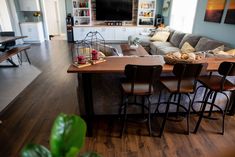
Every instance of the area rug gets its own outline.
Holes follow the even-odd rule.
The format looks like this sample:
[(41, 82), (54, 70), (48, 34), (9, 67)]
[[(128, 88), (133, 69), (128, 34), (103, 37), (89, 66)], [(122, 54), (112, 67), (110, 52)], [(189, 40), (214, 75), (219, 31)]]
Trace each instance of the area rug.
[(32, 82), (41, 72), (41, 71), (32, 65), (31, 65), (27, 63), (24, 63), (18, 67), (13, 68), (9, 68), (1, 67), (0, 70), (0, 112), (9, 104)]

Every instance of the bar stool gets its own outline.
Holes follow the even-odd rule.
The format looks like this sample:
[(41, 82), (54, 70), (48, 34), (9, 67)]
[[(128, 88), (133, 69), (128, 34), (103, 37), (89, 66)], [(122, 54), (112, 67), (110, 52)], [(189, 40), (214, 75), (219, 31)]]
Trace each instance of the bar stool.
[[(159, 96), (159, 100), (155, 113), (157, 112), (159, 113), (158, 109), (161, 104), (166, 104), (166, 107), (163, 119), (162, 125), (160, 129), (160, 132), (159, 137), (161, 137), (163, 133), (165, 126), (166, 120), (168, 119), (168, 115), (169, 111), (171, 105), (175, 105), (177, 114), (178, 115), (180, 109), (183, 109), (184, 113), (187, 117), (187, 134), (189, 134), (189, 119), (190, 113), (191, 99), (189, 94), (195, 93), (194, 92), (196, 85), (196, 79), (199, 75), (202, 69), (203, 65), (201, 64), (194, 64), (178, 63), (174, 65), (173, 72), (174, 76), (160, 78), (160, 82), (167, 90), (170, 94), (167, 102), (160, 102), (161, 96), (161, 90)], [(183, 94), (184, 95), (189, 99), (189, 105), (187, 106), (182, 105), (180, 102)], [(172, 100), (173, 96), (175, 97), (173, 102)], [(178, 96), (177, 101), (176, 98), (177, 94)]]
[[(195, 127), (194, 132), (195, 133), (196, 133), (200, 125), (202, 118), (205, 118), (214, 119), (216, 118), (211, 118), (211, 114), (213, 110), (214, 107), (219, 110), (222, 114), (222, 131), (221, 133), (223, 136), (224, 132), (224, 122), (229, 103), (229, 98), (227, 94), (224, 92), (228, 91), (231, 92), (235, 90), (235, 84), (234, 84), (227, 79), (227, 76), (235, 76), (235, 63), (233, 62), (225, 62), (221, 63), (218, 69), (218, 71), (219, 75), (211, 75), (210, 77), (206, 76), (202, 76), (197, 79), (197, 81), (201, 83), (203, 85), (198, 87), (198, 89), (202, 87), (202, 86), (206, 88), (206, 91), (204, 97), (201, 101), (196, 101), (196, 102), (192, 104), (192, 108), (197, 103), (201, 103), (201, 108), (199, 112), (199, 118)], [(220, 93), (225, 96), (226, 100), (225, 108), (223, 109), (219, 106), (215, 104), (215, 101), (218, 93)], [(209, 115), (207, 116), (204, 115), (207, 105), (210, 105)], [(209, 99), (212, 98), (210, 103)], [(195, 94), (194, 98), (197, 95)]]
[[(147, 116), (147, 121), (149, 133), (150, 137), (151, 135), (151, 121), (150, 117), (151, 111), (151, 106), (150, 97), (153, 93), (153, 87), (154, 81), (158, 79), (160, 76), (162, 70), (162, 66), (160, 65), (153, 65), (149, 66), (141, 65), (130, 65), (130, 64), (125, 66), (125, 76), (126, 76), (124, 80), (121, 80), (121, 84), (122, 90), (123, 95), (122, 104), (119, 109), (119, 116), (121, 117), (123, 111), (124, 113), (122, 117), (122, 129), (120, 135), (121, 138), (123, 134), (126, 129), (127, 115), (128, 115), (127, 110), (127, 108), (131, 105), (138, 105), (142, 108), (142, 114), (144, 114), (144, 110), (147, 110), (148, 118)], [(142, 102), (143, 103), (139, 104), (136, 101), (136, 97), (140, 97), (142, 98)], [(133, 96), (135, 101), (133, 102), (130, 101)], [(145, 105), (145, 101), (147, 98), (147, 105)]]

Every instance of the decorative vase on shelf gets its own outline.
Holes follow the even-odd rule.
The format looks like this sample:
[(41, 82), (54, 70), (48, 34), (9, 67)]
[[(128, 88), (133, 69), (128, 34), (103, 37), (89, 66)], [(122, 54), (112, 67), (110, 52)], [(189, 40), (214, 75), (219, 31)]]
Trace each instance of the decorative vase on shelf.
[(34, 22), (39, 22), (40, 20), (41, 13), (39, 12), (34, 12), (33, 14), (34, 18)]

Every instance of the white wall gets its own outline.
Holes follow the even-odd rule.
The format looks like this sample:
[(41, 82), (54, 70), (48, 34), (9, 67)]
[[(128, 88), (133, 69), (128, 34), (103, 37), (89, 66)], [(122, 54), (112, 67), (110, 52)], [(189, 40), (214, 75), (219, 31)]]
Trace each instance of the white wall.
[(60, 19), (61, 31), (60, 29), (61, 34), (66, 34), (66, 19), (65, 21), (66, 17), (66, 11), (65, 0), (59, 0), (59, 9)]
[(225, 24), (224, 22), (227, 11), (227, 10), (230, 0), (225, 1), (227, 2), (225, 9), (223, 13), (223, 17), (222, 18), (221, 23), (217, 23), (204, 21), (205, 12), (206, 12), (207, 1), (202, 0), (198, 0), (198, 5), (197, 7), (195, 19), (193, 33), (209, 37), (210, 38), (216, 39), (227, 43), (230, 44), (231, 47), (235, 47), (235, 25), (233, 24)]
[(8, 9), (6, 2), (6, 0), (0, 0), (0, 7), (1, 5), (0, 12), (0, 23), (2, 31), (12, 31), (12, 27), (9, 14)]

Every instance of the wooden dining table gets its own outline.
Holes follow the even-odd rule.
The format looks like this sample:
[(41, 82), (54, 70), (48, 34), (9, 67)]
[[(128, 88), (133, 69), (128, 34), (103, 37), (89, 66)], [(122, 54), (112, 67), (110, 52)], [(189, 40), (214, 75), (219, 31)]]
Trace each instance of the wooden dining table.
[[(0, 52), (5, 53), (6, 53), (9, 46), (8, 46), (12, 41), (16, 41), (16, 40), (25, 38), (28, 36), (0, 36), (0, 44), (1, 44), (3, 48), (1, 50), (0, 48)], [(10, 67), (17, 67), (17, 64), (12, 60), (8, 58), (5, 60), (9, 61), (9, 64), (10, 62), (12, 66)], [(7, 66), (2, 66), (5, 67)], [(8, 65), (7, 67), (9, 67)]]
[(28, 36), (0, 36), (0, 44), (4, 44), (8, 42), (13, 41), (20, 39), (26, 38)]
[[(77, 67), (72, 64), (69, 67), (67, 71), (69, 73), (75, 73), (82, 76), (83, 88), (84, 95), (85, 111), (85, 118), (87, 123), (88, 129), (88, 136), (92, 136), (92, 122), (94, 115), (93, 105), (92, 94), (92, 82), (91, 80), (92, 74), (99, 73), (103, 74), (118, 73), (124, 73), (125, 66), (128, 64), (152, 65), (159, 65), (159, 64), (163, 66), (162, 73), (171, 73), (173, 69), (173, 65), (167, 64), (162, 64), (162, 59), (158, 60), (160, 59), (157, 57), (146, 56), (142, 57), (109, 57), (105, 58), (106, 61), (102, 63), (80, 68)], [(225, 61), (235, 62), (235, 58), (207, 58), (203, 60), (200, 62), (209, 64), (208, 65), (206, 71), (210, 72), (217, 71), (218, 68), (220, 64), (221, 63)]]

